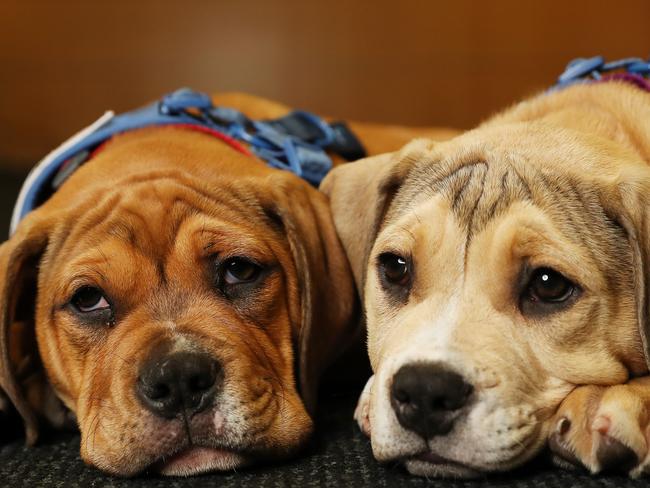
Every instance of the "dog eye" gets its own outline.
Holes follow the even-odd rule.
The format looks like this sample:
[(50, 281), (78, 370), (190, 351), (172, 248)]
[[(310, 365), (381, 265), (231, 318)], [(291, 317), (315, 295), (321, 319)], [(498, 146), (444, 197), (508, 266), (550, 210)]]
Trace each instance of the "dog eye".
[(407, 259), (394, 253), (384, 253), (379, 256), (379, 263), (381, 272), (386, 281), (391, 284), (403, 286), (407, 284), (410, 278), (410, 272)]
[(574, 293), (576, 289), (576, 285), (561, 274), (549, 268), (540, 268), (534, 271), (527, 288), (527, 293), (530, 300), (548, 303), (562, 303), (569, 299)]
[(224, 271), (223, 278), (226, 284), (233, 285), (243, 283), (248, 283), (256, 280), (260, 273), (261, 267), (254, 263), (243, 258), (231, 258), (224, 263), (223, 267)]
[(75, 292), (70, 303), (74, 308), (78, 312), (86, 314), (86, 313), (106, 311), (112, 309), (108, 301), (105, 297), (101, 289), (90, 286), (84, 286)]

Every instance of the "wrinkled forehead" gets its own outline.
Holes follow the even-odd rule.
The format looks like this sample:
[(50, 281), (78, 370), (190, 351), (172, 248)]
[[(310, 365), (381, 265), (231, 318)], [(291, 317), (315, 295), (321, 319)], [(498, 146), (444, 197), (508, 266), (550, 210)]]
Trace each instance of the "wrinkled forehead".
[[(597, 188), (592, 184), (577, 177), (569, 172), (563, 172), (556, 169), (537, 166), (524, 161), (492, 161), (479, 159), (466, 162), (450, 161), (425, 161), (415, 165), (395, 196), (387, 215), (386, 223), (397, 220), (422, 202), (436, 197), (445, 201), (458, 224), (465, 232), (470, 240), (492, 222), (501, 217), (516, 203), (526, 204), (539, 209), (570, 239), (574, 237), (581, 240), (590, 235), (596, 236), (603, 228), (616, 227), (604, 211)], [(584, 228), (588, 225), (596, 228)]]
[(244, 191), (225, 188), (212, 192), (206, 192), (173, 179), (159, 178), (128, 185), (125, 189), (107, 189), (103, 191), (94, 191), (77, 205), (75, 218), (62, 221), (48, 250), (48, 255), (57, 257), (68, 263), (97, 260), (109, 248), (116, 259), (129, 260), (139, 257), (157, 262), (179, 253), (189, 255), (204, 253), (216, 254), (225, 248), (235, 247), (253, 257), (260, 254), (268, 255), (271, 251), (269, 247), (276, 233), (268, 218), (258, 204), (250, 200)]
[(533, 201), (533, 193), (527, 181), (516, 168), (506, 164), (494, 164), (479, 160), (461, 164), (442, 162), (421, 163), (414, 167), (396, 195), (387, 216), (387, 221), (401, 217), (422, 202), (435, 197), (444, 200), (460, 226), (470, 235), (476, 234), (490, 221), (499, 216), (516, 201)]
[(450, 236), (449, 228), (454, 228), (455, 249), (469, 249), (479, 235), (509, 228), (511, 241), (518, 239), (529, 247), (541, 248), (542, 241), (549, 244), (545, 249), (555, 248), (556, 253), (580, 253), (576, 257), (593, 263), (604, 270), (615, 265), (614, 261), (625, 251), (626, 241), (623, 229), (604, 212), (596, 186), (569, 173), (536, 167), (531, 164), (502, 161), (473, 160), (468, 162), (432, 162), (416, 164), (395, 196), (382, 229), (393, 232), (400, 228), (413, 230), (418, 228), (432, 240), (437, 235)]

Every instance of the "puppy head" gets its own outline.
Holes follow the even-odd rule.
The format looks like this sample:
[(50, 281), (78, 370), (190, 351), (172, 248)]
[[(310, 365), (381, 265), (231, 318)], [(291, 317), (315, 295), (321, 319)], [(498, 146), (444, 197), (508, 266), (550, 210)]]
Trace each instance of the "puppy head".
[[(55, 393), (76, 415), (81, 432), (81, 455), (87, 462), (117, 475), (132, 475), (149, 468), (168, 474), (190, 474), (216, 469), (231, 469), (259, 459), (288, 456), (301, 446), (312, 429), (311, 413), (320, 371), (345, 342), (355, 305), (354, 289), (344, 252), (335, 234), (324, 197), (300, 179), (253, 162), (203, 135), (168, 130), (162, 143), (156, 133), (113, 146), (78, 171), (51, 200), (27, 217), (14, 236), (0, 248), (2, 330), (1, 384), (25, 419), (29, 441), (36, 439), (36, 418), (16, 378), (16, 365), (9, 360), (9, 331), (18, 321), (34, 323), (43, 365)], [(110, 177), (110, 167), (125, 167), (126, 174)], [(334, 300), (334, 291), (341, 292), (344, 300)]]
[(403, 460), (412, 474), (462, 476), (509, 469), (526, 461), (541, 449), (551, 428), (551, 418), (560, 401), (578, 384), (611, 384), (624, 381), (629, 375), (646, 373), (647, 285), (649, 239), (645, 213), (650, 176), (642, 161), (604, 141), (529, 123), (480, 129), (440, 145), (417, 140), (396, 154), (370, 159), (335, 170), (322, 186), (330, 196), (335, 222), (349, 256), (359, 288), (363, 286), (370, 360), (375, 374), (369, 397), (369, 416), (373, 452), (380, 461)]

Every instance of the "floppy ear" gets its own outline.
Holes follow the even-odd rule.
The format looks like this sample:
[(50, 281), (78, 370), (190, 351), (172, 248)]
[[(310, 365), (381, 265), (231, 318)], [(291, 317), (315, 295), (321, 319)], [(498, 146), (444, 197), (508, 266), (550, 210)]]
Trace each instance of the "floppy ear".
[(300, 392), (309, 414), (314, 414), (319, 380), (324, 370), (352, 343), (359, 334), (358, 322), (359, 306), (350, 267), (343, 248), (337, 236), (325, 196), (301, 180), (297, 182), (293, 175), (277, 174), (273, 185), (276, 189), (274, 200), (270, 204), (276, 217), (280, 219), (290, 246), (298, 276), (301, 305), (301, 323), (296, 339), (298, 356), (297, 361)]
[(25, 219), (11, 239), (0, 246), (0, 386), (24, 420), (27, 444), (33, 445), (38, 437), (38, 422), (36, 414), (30, 405), (21, 385), (27, 372), (33, 370), (34, 363), (38, 362), (35, 344), (33, 324), (35, 312), (36, 282), (39, 258), (48, 243), (49, 227), (47, 219), (41, 220), (37, 211)]
[(384, 154), (341, 165), (332, 170), (323, 181), (319, 189), (330, 198), (330, 206), (337, 232), (342, 242), (351, 265), (357, 287), (363, 302), (367, 266), (370, 253), (392, 200), (412, 166), (425, 152), (430, 150), (431, 142), (419, 139), (410, 143), (398, 152)]
[(620, 224), (626, 232), (632, 251), (634, 272), (637, 312), (637, 321), (642, 342), (646, 364), (650, 370), (650, 223), (650, 171), (644, 169), (641, 173), (632, 168), (633, 175), (624, 175), (619, 183), (609, 188), (604, 197), (604, 206), (612, 219)]

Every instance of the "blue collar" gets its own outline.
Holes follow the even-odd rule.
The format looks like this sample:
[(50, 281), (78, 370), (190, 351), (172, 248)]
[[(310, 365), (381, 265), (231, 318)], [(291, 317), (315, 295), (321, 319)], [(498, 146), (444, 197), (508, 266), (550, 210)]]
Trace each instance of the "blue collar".
[(303, 111), (294, 111), (276, 120), (253, 121), (234, 109), (214, 106), (209, 95), (187, 89), (181, 89), (165, 96), (159, 101), (139, 109), (119, 115), (109, 111), (94, 123), (71, 138), (49, 154), (32, 170), (23, 185), (13, 212), (10, 231), (10, 236), (14, 233), (20, 221), (30, 212), (46, 201), (65, 181), (72, 173), (89, 159), (93, 150), (116, 134), (151, 126), (161, 126), (174, 124), (190, 125), (221, 134), (227, 139), (232, 139), (245, 143), (254, 154), (272, 167), (290, 171), (317, 186), (332, 167), (332, 161), (326, 151), (330, 150), (348, 160), (360, 159), (365, 156), (365, 151), (359, 141), (342, 121), (329, 124), (314, 114)]
[(650, 59), (646, 60), (639, 58), (626, 58), (614, 61), (606, 62), (602, 56), (596, 56), (589, 58), (578, 58), (571, 61), (558, 79), (556, 85), (549, 90), (554, 91), (574, 84), (583, 83), (614, 81), (619, 81), (631, 83), (646, 91), (650, 91), (650, 84), (648, 84), (647, 76), (650, 75)]

